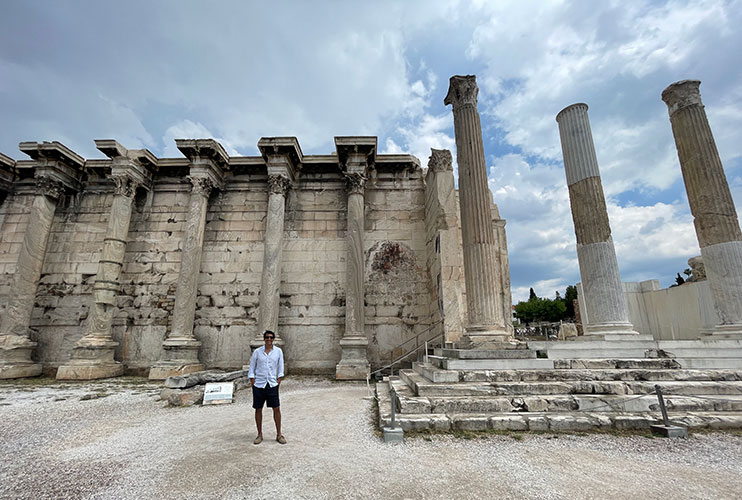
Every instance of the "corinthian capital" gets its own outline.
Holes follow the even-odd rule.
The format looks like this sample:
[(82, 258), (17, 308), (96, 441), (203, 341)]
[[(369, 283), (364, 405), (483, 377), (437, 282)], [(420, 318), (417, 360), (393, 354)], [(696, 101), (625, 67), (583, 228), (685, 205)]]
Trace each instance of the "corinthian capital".
[(268, 179), (268, 183), (269, 193), (274, 194), (278, 194), (286, 196), (291, 186), (291, 182), (287, 176), (281, 175), (269, 175)]
[(699, 88), (701, 83), (699, 80), (683, 80), (669, 85), (662, 93), (661, 97), (668, 107), (670, 117), (678, 110), (695, 104), (702, 105), (702, 102)]
[(345, 173), (346, 183), (346, 187), (349, 194), (363, 194), (366, 180), (366, 176), (360, 173)]
[(203, 196), (208, 198), (214, 186), (213, 182), (208, 178), (204, 177), (188, 176), (188, 180), (192, 183), (192, 193), (197, 193)]
[(435, 172), (444, 171), (453, 171), (452, 162), (452, 154), (450, 150), (443, 149), (441, 150), (431, 148), (431, 156), (429, 157), (428, 168)]
[(36, 192), (51, 198), (56, 199), (60, 198), (64, 192), (64, 185), (60, 182), (48, 176), (40, 176), (36, 178)]
[(467, 106), (471, 106), (476, 107), (477, 103), (478, 89), (475, 75), (460, 76), (456, 75), (450, 78), (450, 84), (448, 92), (444, 100), (444, 105), (451, 104), (454, 109)]
[(137, 185), (131, 177), (127, 175), (121, 174), (115, 174), (111, 176), (115, 186), (114, 194), (122, 196), (129, 198), (133, 198), (136, 191)]

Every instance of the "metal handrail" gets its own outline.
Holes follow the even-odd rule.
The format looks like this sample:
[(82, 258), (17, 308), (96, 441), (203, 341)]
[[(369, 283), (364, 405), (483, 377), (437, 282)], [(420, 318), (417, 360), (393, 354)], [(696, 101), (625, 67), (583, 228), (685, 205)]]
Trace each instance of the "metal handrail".
[(374, 375), (384, 370), (392, 367), (396, 364), (414, 353), (417, 353), (421, 347), (427, 347), (428, 343), (438, 339), (439, 337), (443, 337), (445, 340), (445, 331), (427, 340), (422, 344), (418, 342), (420, 335), (429, 331), (439, 324), (443, 324), (443, 320), (437, 321), (439, 322), (434, 323), (424, 330), (392, 349), (392, 352), (402, 346), (413, 340), (417, 340), (415, 348), (398, 357), (390, 362), (389, 364), (369, 373), (369, 378)]

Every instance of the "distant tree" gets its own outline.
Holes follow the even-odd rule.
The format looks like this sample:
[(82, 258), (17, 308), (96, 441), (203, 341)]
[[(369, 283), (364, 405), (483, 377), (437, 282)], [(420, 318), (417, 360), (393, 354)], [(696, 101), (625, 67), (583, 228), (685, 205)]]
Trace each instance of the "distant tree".
[(564, 316), (566, 309), (566, 305), (562, 299), (549, 299), (536, 297), (526, 301), (522, 301), (515, 305), (515, 313), (517, 318), (523, 323), (528, 324), (534, 321), (541, 321), (556, 322), (561, 320)]
[(685, 281), (678, 272), (675, 281), (676, 281), (676, 285), (681, 285), (685, 283)]
[(575, 318), (574, 304), (574, 300), (577, 299), (577, 288), (573, 285), (569, 285), (566, 289), (564, 299), (566, 309), (565, 314), (565, 318)]
[(692, 270), (690, 268), (686, 268), (683, 272), (683, 274), (687, 276), (689, 279), (692, 275)]
[(529, 290), (529, 301), (534, 299), (538, 298), (533, 288), (531, 287)]

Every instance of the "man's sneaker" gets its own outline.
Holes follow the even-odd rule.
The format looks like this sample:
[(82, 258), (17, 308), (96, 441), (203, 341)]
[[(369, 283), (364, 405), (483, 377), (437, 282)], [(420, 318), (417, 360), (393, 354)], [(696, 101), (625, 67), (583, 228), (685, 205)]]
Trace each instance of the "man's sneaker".
[(281, 435), (276, 438), (276, 441), (281, 444), (286, 444), (287, 441), (283, 435)]
[(259, 435), (255, 438), (254, 443), (256, 445), (260, 444), (263, 440), (263, 439), (262, 435)]

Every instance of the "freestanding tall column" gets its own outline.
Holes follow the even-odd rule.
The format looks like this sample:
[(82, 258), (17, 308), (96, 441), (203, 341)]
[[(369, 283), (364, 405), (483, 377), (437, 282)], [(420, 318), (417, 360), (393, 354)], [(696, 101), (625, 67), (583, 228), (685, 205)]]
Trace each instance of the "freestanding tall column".
[(341, 380), (354, 380), (365, 379), (370, 369), (367, 350), (368, 346), (368, 339), (365, 333), (365, 296), (364, 277), (365, 273), (364, 226), (364, 192), (367, 170), (375, 158), (377, 143), (376, 137), (336, 137), (335, 140), (338, 157), (346, 177), (348, 190), (347, 209), (347, 220), (346, 297), (346, 312), (345, 331), (340, 343), (342, 351), (340, 360), (336, 367), (336, 379)]
[(608, 340), (621, 335), (638, 335), (629, 321), (628, 309), (621, 282), (593, 141), (587, 111), (589, 107), (581, 102), (565, 108), (557, 115), (572, 214), (577, 242), (577, 253), (588, 317), (585, 334)]
[(721, 322), (708, 333), (721, 337), (742, 338), (742, 235), (735, 207), (715, 142), (706, 116), (699, 89), (700, 80), (685, 80), (671, 84), (662, 92), (662, 99), (667, 105), (687, 194), (715, 308)]
[(99, 260), (88, 321), (85, 335), (77, 342), (70, 361), (58, 369), (56, 378), (68, 380), (87, 380), (119, 376), (123, 374), (123, 365), (114, 360), (114, 351), (118, 343), (113, 340), (112, 333), (113, 316), (116, 308), (116, 299), (120, 291), (120, 284), (119, 280), (123, 263), (134, 198), (138, 187), (150, 188), (152, 173), (158, 159), (147, 150), (128, 150), (113, 140), (97, 140), (95, 145), (112, 159), (111, 174), (115, 187), (103, 249)]
[(221, 146), (216, 141), (209, 139), (198, 140), (176, 140), (177, 147), (191, 160), (190, 174), (188, 178), (192, 185), (179, 273), (172, 318), (172, 328), (163, 344), (163, 355), (159, 362), (151, 367), (149, 374), (150, 380), (161, 380), (171, 376), (181, 375), (203, 370), (205, 366), (198, 360), (198, 350), (201, 344), (193, 333), (197, 291), (209, 195), (213, 188), (223, 189), (223, 173), (228, 164), (228, 157)]
[(503, 315), (502, 286), (499, 276), (498, 250), (492, 223), (492, 195), (487, 184), (487, 171), (483, 146), (480, 118), (477, 109), (478, 88), (475, 76), (451, 76), (448, 93), (444, 101), (445, 105), (452, 104), (459, 170), (459, 186), (465, 280), (466, 285), (468, 322), (465, 335), (471, 342), (512, 340)]
[(65, 189), (79, 190), (84, 163), (83, 159), (58, 142), (48, 143), (25, 142), (20, 144), (20, 149), (38, 162), (35, 168), (36, 192), (16, 267), (11, 294), (0, 324), (0, 379), (28, 377), (40, 375), (42, 369), (41, 365), (31, 361), (31, 353), (37, 342), (31, 342), (29, 327), (35, 302), (35, 296), (45, 256), (47, 244), (58, 200), (64, 194)]
[(298, 141), (295, 137), (260, 138), (258, 146), (266, 162), (269, 195), (264, 240), (264, 253), (259, 301), (259, 315), (258, 326), (250, 345), (253, 350), (264, 344), (263, 335), (264, 330), (272, 330), (276, 336), (275, 344), (281, 346), (283, 342), (278, 327), (281, 273), (281, 265), (286, 199), (290, 188), (298, 175), (303, 157)]

